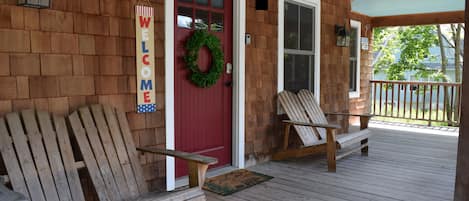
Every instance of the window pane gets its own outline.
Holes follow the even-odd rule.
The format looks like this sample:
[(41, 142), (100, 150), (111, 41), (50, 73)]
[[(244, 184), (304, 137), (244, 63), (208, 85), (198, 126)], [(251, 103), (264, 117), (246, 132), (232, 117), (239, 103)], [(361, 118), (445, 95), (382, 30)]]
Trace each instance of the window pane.
[(198, 10), (196, 10), (195, 26), (195, 30), (196, 29), (208, 30), (208, 11)]
[(358, 40), (357, 41), (358, 30), (357, 28), (353, 28), (351, 29), (350, 44), (350, 57), (356, 58), (357, 56)]
[(183, 7), (179, 7), (178, 10), (178, 14), (177, 21), (178, 27), (190, 29), (192, 28), (192, 8)]
[(197, 4), (204, 5), (208, 5), (208, 0), (195, 0)]
[(349, 90), (350, 92), (354, 92), (357, 91), (357, 60), (355, 59), (350, 59), (350, 81), (349, 86), (350, 86)]
[(192, 0), (179, 0), (179, 2), (181, 2), (192, 3), (194, 1)]
[(314, 70), (312, 66), (313, 60), (313, 56), (309, 55), (301, 55), (285, 54), (284, 71), (284, 80), (285, 90), (293, 91), (296, 92), (302, 89), (306, 89), (313, 90), (314, 88)]
[(224, 6), (224, 0), (212, 0), (212, 7), (217, 8), (223, 8)]
[(211, 31), (216, 32), (223, 32), (224, 25), (222, 24), (224, 23), (223, 18), (223, 14), (216, 13), (212, 13), (211, 16)]
[(300, 49), (303, 50), (313, 50), (314, 33), (313, 29), (314, 25), (314, 13), (313, 9), (305, 7), (301, 7), (300, 10)]
[(298, 20), (299, 10), (299, 6), (289, 3), (285, 3), (285, 7), (284, 28), (284, 45), (286, 49), (298, 49), (298, 36), (299, 38), (298, 27), (299, 23)]

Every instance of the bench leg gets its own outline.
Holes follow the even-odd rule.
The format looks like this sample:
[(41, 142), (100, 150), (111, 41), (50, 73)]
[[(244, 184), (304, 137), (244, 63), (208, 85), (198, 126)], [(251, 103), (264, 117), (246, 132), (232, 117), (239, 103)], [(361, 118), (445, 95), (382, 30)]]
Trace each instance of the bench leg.
[(206, 172), (208, 168), (208, 165), (206, 164), (202, 164), (191, 161), (188, 161), (189, 175), (189, 188), (196, 187), (202, 188), (203, 186), (204, 185)]
[(336, 141), (335, 130), (331, 129), (326, 129), (327, 131), (327, 143), (326, 148), (328, 164), (328, 171), (331, 172), (336, 172)]
[[(362, 148), (361, 150), (362, 156), (368, 156), (368, 144), (367, 146)], [(366, 144), (368, 143), (368, 139), (365, 139), (361, 141), (361, 145)]]

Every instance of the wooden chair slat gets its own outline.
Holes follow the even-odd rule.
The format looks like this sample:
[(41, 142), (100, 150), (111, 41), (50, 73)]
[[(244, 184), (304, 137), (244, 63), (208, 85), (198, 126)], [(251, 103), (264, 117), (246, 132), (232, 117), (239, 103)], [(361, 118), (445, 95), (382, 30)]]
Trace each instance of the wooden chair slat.
[(79, 116), (77, 112), (73, 112), (68, 118), (74, 134), (78, 144), (87, 168), (100, 201), (114, 201), (115, 195), (110, 195), (114, 192), (108, 192), (106, 185), (107, 186), (111, 186), (105, 182), (103, 176), (101, 175), (100, 166), (99, 168), (93, 153), (93, 151), (89, 142), (86, 135), (85, 129), (84, 129)]
[(23, 175), (27, 185), (31, 200), (34, 201), (45, 201), (44, 193), (41, 187), (41, 183), (38, 177), (38, 173), (34, 164), (33, 158), (27, 142), (27, 138), (24, 132), (20, 118), (17, 113), (10, 113), (6, 115), (6, 118), (9, 126), (13, 141), (23, 173)]
[(23, 178), (24, 178), (23, 174), (21, 170), (20, 165), (14, 150), (11, 137), (10, 136), (6, 126), (4, 118), (0, 118), (0, 150), (2, 157), (5, 162), (4, 164), (7, 171), (14, 191), (18, 192), (22, 194), (31, 200), (26, 184)]
[[(282, 106), (290, 120), (294, 121), (305, 122), (310, 122), (303, 110), (301, 104), (298, 99), (296, 95), (288, 91), (284, 91), (279, 94), (279, 100)], [(303, 126), (294, 126), (295, 129), (300, 137), (302, 141), (305, 146), (309, 146), (314, 144), (319, 140), (314, 131), (314, 130), (309, 127)]]
[(106, 155), (118, 189), (121, 196), (124, 201), (131, 197), (129, 189), (125, 178), (124, 177), (123, 171), (118, 158), (117, 155), (113, 140), (112, 139), (103, 113), (103, 109), (101, 105), (94, 105), (90, 107), (94, 120), (93, 127), (94, 125), (97, 129)]
[(55, 186), (58, 194), (61, 201), (72, 201), (72, 197), (65, 172), (61, 156), (56, 139), (56, 135), (53, 129), (51, 119), (49, 113), (45, 112), (37, 112), (38, 123), (39, 123), (44, 143), (49, 161), (50, 168), (55, 182)]
[(41, 135), (39, 130), (38, 123), (36, 119), (34, 110), (26, 110), (22, 112), (23, 122), (26, 130), (30, 145), (33, 156), (42, 187), (46, 200), (51, 201), (59, 201), (58, 193), (54, 182), (51, 170), (45, 150)]
[(94, 124), (92, 115), (88, 107), (83, 107), (79, 109), (79, 113), (88, 137), (89, 142), (93, 151), (95, 159), (99, 167), (99, 169), (104, 180), (106, 187), (111, 195), (111, 200), (118, 201), (122, 200), (122, 196), (121, 196), (117, 186), (118, 185), (115, 181), (112, 171), (101, 141), (100, 137), (99, 137), (97, 129)]
[[(304, 107), (312, 123), (328, 124), (328, 123), (327, 119), (319, 105), (316, 101), (314, 96), (312, 92), (304, 89), (305, 90), (300, 90), (299, 94), (298, 92), (298, 97), (301, 103)], [(322, 128), (316, 128), (317, 131), (321, 137), (321, 139), (325, 139), (326, 137), (326, 129)]]
[[(60, 148), (60, 152), (62, 156), (63, 164), (67, 178), (71, 194), (74, 201), (85, 201), (85, 199), (81, 185), (79, 175), (77, 169), (75, 165), (75, 161), (71, 144), (69, 136), (64, 117), (53, 115), (53, 122), (55, 127), (57, 140)], [(42, 113), (40, 111), (38, 114), (41, 120)]]
[(139, 160), (138, 155), (135, 144), (134, 144), (131, 131), (129, 126), (128, 123), (125, 113), (121, 111), (115, 110), (120, 127), (121, 131), (129, 157), (135, 176), (137, 182), (138, 188), (141, 194), (149, 192), (148, 191), (148, 187), (146, 183), (143, 175), (143, 171)]
[(131, 197), (137, 197), (139, 194), (137, 183), (134, 172), (133, 172), (129, 157), (126, 149), (122, 135), (117, 119), (116, 115), (113, 109), (109, 106), (103, 106), (105, 116), (115, 148), (116, 148), (118, 158), (124, 174), (130, 193)]

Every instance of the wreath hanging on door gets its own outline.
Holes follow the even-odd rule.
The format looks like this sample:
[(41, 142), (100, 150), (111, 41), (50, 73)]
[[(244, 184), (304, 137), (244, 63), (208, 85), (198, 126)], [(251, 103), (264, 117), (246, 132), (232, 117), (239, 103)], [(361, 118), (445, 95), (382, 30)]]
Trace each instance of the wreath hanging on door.
[[(191, 72), (189, 78), (193, 83), (199, 87), (203, 88), (207, 88), (213, 85), (217, 82), (221, 75), (223, 70), (224, 59), (224, 55), (221, 49), (221, 43), (219, 39), (215, 36), (203, 30), (197, 30), (189, 39), (186, 44), (187, 55), (183, 58)], [(207, 46), (211, 53), (212, 57), (212, 65), (210, 69), (206, 72), (202, 72), (199, 67), (197, 63), (198, 57), (198, 53), (203, 46)]]

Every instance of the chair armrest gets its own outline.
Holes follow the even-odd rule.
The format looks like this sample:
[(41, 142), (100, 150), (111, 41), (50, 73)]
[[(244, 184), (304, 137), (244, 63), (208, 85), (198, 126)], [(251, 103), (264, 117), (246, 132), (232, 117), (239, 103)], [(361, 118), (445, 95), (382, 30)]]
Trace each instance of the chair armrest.
[(188, 161), (192, 161), (197, 163), (211, 165), (218, 163), (218, 160), (215, 158), (201, 155), (197, 154), (179, 151), (173, 150), (145, 147), (137, 147), (137, 150), (142, 152), (151, 153), (169, 156), (175, 157), (181, 159)]
[(340, 129), (341, 127), (337, 125), (331, 124), (316, 124), (304, 122), (300, 122), (288, 120), (284, 120), (283, 122), (287, 124), (302, 126), (316, 127), (330, 129)]
[(331, 115), (349, 116), (362, 117), (366, 117), (370, 118), (375, 116), (371, 114), (360, 114), (344, 113), (338, 113), (334, 112), (332, 113), (325, 113), (326, 116)]
[(189, 187), (197, 187), (202, 188), (204, 184), (205, 178), (206, 173), (209, 165), (212, 165), (218, 163), (217, 159), (212, 157), (204, 156), (197, 154), (179, 151), (163, 149), (156, 148), (138, 147), (137, 150), (139, 151), (163, 155), (175, 157), (181, 159), (188, 161), (188, 169), (189, 183)]
[(359, 114), (341, 113), (325, 113), (326, 117), (328, 115), (334, 115), (347, 116), (351, 117), (350, 116), (360, 117), (360, 128), (361, 130), (369, 128), (368, 127), (368, 125), (371, 118), (375, 116), (371, 114)]

